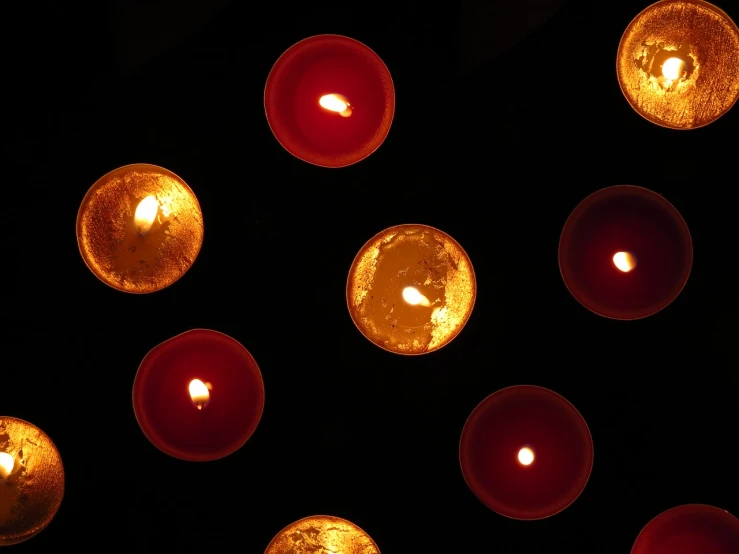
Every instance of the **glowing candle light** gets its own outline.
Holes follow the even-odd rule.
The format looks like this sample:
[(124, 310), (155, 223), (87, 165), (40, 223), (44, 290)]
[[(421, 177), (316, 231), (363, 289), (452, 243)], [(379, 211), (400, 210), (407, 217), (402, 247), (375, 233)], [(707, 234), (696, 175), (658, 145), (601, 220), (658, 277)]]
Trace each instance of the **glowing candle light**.
[(464, 426), (460, 443), (460, 463), (465, 481), (478, 499), (496, 513), (515, 519), (528, 520), (542, 519), (559, 513), (577, 499), (588, 482), (593, 463), (593, 443), (587, 424), (575, 407), (557, 393), (540, 387), (523, 385), (506, 388), (490, 395), (475, 408)]
[(261, 418), (264, 402), (264, 388), (260, 370), (252, 355), (237, 340), (216, 331), (198, 329), (189, 331), (168, 340), (152, 349), (144, 358), (136, 375), (133, 390), (133, 405), (136, 418), (144, 434), (157, 448), (176, 458), (192, 461), (208, 461), (224, 457), (238, 450), (251, 437)]
[(564, 225), (559, 244), (559, 266), (565, 285), (576, 300), (596, 314), (613, 319), (632, 320), (653, 315), (667, 306), (680, 294), (690, 275), (693, 253), (691, 237), (687, 225), (673, 205), (660, 195), (644, 188), (632, 186), (614, 186), (595, 192), (583, 200), (573, 211)]
[(632, 253), (628, 252), (621, 252), (614, 253), (613, 260), (614, 264), (621, 272), (627, 273), (633, 270), (636, 266), (636, 257)]
[(617, 71), (619, 83), (626, 99), (638, 114), (655, 124), (674, 129), (695, 129), (709, 124), (721, 117), (733, 106), (739, 97), (739, 29), (726, 13), (716, 6), (701, 0), (661, 0), (642, 11), (628, 26), (620, 42), (617, 58)]
[(390, 129), (394, 113), (395, 99), (394, 87), (389, 71), (377, 54), (363, 44), (351, 38), (335, 35), (319, 35), (302, 40), (283, 53), (274, 65), (266, 82), (264, 98), (266, 118), (276, 139), (289, 153), (302, 160), (315, 165), (331, 168), (345, 167), (365, 159), (383, 143)]
[(26, 541), (46, 528), (53, 519), (61, 504), (64, 494), (64, 468), (57, 448), (45, 433), (32, 424), (16, 418), (0, 416), (0, 547), (11, 545)]
[(469, 258), (460, 245), (446, 233), (425, 225), (401, 225), (384, 230), (368, 241), (354, 259), (347, 282), (347, 303), (350, 314), (359, 331), (373, 343), (390, 352), (401, 354), (423, 354), (437, 350), (450, 342), (459, 334), (471, 315), (476, 295), (476, 282), (473, 268)]
[(333, 516), (318, 515), (308, 517), (295, 522), (282, 529), (273, 539), (267, 547), (264, 554), (296, 554), (300, 553), (331, 554), (380, 554), (380, 549), (368, 534), (352, 522)]
[(352, 115), (353, 109), (350, 103), (344, 96), (335, 94), (323, 95), (319, 100), (319, 104), (324, 108), (330, 111), (335, 112), (344, 117), (348, 117)]
[(130, 293), (151, 293), (167, 287), (184, 275), (196, 259), (203, 241), (203, 220), (199, 204), (193, 192), (181, 178), (166, 169), (148, 164), (134, 164), (119, 168), (100, 178), (91, 188), (83, 199), (77, 218), (77, 240), (82, 258), (92, 273), (104, 283), (118, 290)]
[(519, 450), (517, 457), (520, 464), (524, 466), (530, 466), (534, 461), (535, 457), (534, 453), (532, 449), (528, 447), (524, 447)]
[(663, 512), (648, 523), (641, 532), (632, 547), (631, 554), (736, 554), (739, 550), (739, 520), (727, 511), (709, 505), (691, 504), (676, 507)]

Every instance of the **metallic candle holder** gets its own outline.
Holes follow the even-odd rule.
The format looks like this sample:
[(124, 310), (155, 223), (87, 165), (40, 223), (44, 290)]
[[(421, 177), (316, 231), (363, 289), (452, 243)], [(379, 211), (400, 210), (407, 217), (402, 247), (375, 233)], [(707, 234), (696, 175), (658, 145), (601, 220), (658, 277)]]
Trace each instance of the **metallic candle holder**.
[(268, 124), (278, 142), (291, 154), (301, 160), (321, 167), (336, 168), (348, 166), (363, 160), (381, 146), (390, 130), (395, 108), (395, 90), (389, 70), (377, 54), (361, 42), (340, 35), (318, 35), (299, 41), (282, 54), (271, 69), (265, 85), (264, 104)]
[(573, 503), (583, 491), (589, 479), (593, 466), (594, 452), (591, 433), (583, 417), (573, 405), (557, 393), (541, 387), (526, 385), (507, 387), (485, 398), (473, 411), (463, 429), (460, 442), (460, 464), (465, 481), (478, 499), (494, 512), (513, 519), (524, 520), (544, 519), (560, 512)]
[(331, 553), (340, 554), (380, 554), (380, 549), (368, 534), (352, 522), (333, 516), (317, 515), (302, 519), (287, 526), (276, 535), (267, 547), (264, 554), (327, 554)]
[(671, 129), (696, 129), (712, 123), (726, 113), (739, 98), (739, 29), (726, 13), (710, 3), (700, 0), (661, 0), (642, 11), (628, 26), (619, 44), (617, 59), (617, 72), (618, 80), (625, 97), (634, 110), (650, 122)]
[(25, 421), (12, 417), (0, 416), (0, 547), (12, 545), (26, 541), (46, 528), (55, 516), (64, 497), (64, 469), (59, 452), (49, 437), (37, 427)]
[(631, 550), (631, 554), (735, 554), (739, 551), (739, 520), (727, 511), (708, 505), (692, 504), (679, 506), (665, 511), (650, 521), (641, 532)]
[(265, 393), (261, 372), (254, 358), (240, 342), (220, 332), (204, 329), (194, 329), (176, 336), (154, 347), (143, 359), (135, 377), (132, 398), (135, 416), (144, 434), (154, 446), (170, 456), (186, 461), (211, 461), (228, 456), (243, 446), (256, 430), (263, 412)]
[(470, 259), (459, 243), (442, 231), (425, 225), (407, 224), (389, 228), (377, 234), (365, 244), (356, 256), (351, 266), (347, 282), (346, 296), (349, 313), (360, 332), (369, 340), (384, 350), (398, 354), (415, 355), (433, 352), (448, 344), (460, 333), (471, 315), (476, 296), (476, 279)]
[(94, 275), (104, 283), (119, 291), (142, 294), (161, 290), (174, 283), (186, 273), (195, 261), (202, 245), (204, 232), (202, 212), (194, 193), (182, 179), (167, 169), (148, 164), (132, 164), (117, 169), (103, 176), (92, 186), (83, 199), (77, 218), (77, 240), (82, 258)]
[(674, 206), (659, 194), (639, 186), (620, 185), (602, 189), (586, 197), (573, 211), (565, 223), (560, 238), (558, 256), (561, 275), (568, 290), (580, 304), (597, 315), (618, 320), (634, 320), (650, 316), (665, 308), (676, 299), (686, 285), (692, 268), (693, 252), (692, 241), (687, 224)]

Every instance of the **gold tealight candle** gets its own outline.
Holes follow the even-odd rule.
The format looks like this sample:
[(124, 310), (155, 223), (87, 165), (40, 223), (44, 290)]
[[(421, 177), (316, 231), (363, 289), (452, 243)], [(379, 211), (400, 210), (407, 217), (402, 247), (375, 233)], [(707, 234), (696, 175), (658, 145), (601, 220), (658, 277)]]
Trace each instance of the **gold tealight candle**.
[(368, 534), (352, 522), (333, 516), (318, 515), (305, 518), (291, 524), (278, 533), (267, 547), (264, 554), (324, 554), (380, 554), (379, 548)]
[(41, 531), (52, 521), (60, 506), (64, 493), (64, 471), (60, 455), (56, 447), (46, 434), (35, 426), (27, 422), (16, 418), (0, 416), (0, 547), (16, 544), (27, 540)]
[(619, 46), (617, 60), (617, 73), (620, 86), (627, 100), (637, 113), (654, 124), (673, 129), (693, 129), (708, 125), (726, 113), (739, 98), (739, 28), (720, 8), (702, 0), (661, 0), (645, 9), (633, 20), (624, 33)]
[(104, 283), (120, 291), (131, 293), (150, 293), (166, 288), (185, 274), (195, 261), (202, 245), (204, 232), (202, 212), (195, 194), (182, 179), (167, 169), (147, 164), (132, 164), (117, 169), (100, 178), (89, 190), (83, 200), (77, 218), (77, 236), (79, 248), (83, 259), (94, 275)]
[(384, 230), (368, 241), (357, 254), (351, 267), (347, 283), (347, 303), (350, 314), (359, 331), (373, 343), (390, 352), (409, 355), (425, 354), (437, 350), (450, 342), (458, 335), (471, 315), (476, 295), (476, 280), (471, 261), (459, 243), (442, 231), (425, 225), (405, 224)]

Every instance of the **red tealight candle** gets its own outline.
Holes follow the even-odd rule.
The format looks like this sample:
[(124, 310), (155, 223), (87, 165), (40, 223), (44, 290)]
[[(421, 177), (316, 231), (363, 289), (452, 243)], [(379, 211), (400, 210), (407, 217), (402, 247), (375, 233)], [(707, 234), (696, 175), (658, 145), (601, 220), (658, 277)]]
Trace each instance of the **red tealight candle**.
[(174, 457), (190, 461), (209, 461), (224, 457), (239, 449), (253, 434), (261, 418), (264, 402), (264, 387), (260, 370), (256, 362), (246, 348), (234, 339), (216, 331), (198, 329), (183, 333), (158, 345), (145, 356), (136, 375), (133, 388), (133, 405), (136, 418), (144, 434), (157, 448)]
[(562, 511), (578, 498), (588, 481), (593, 465), (593, 444), (588, 426), (576, 408), (561, 396), (547, 389), (535, 386), (523, 385), (503, 389), (489, 396), (476, 407), (465, 424), (460, 443), (460, 460), (463, 476), (471, 490), (488, 508), (506, 517), (523, 520), (543, 519)]
[(315, 165), (332, 168), (348, 166), (366, 158), (382, 144), (388, 134), (394, 114), (395, 100), (394, 86), (389, 71), (378, 55), (362, 43), (347, 37), (335, 35), (318, 35), (300, 41), (283, 53), (274, 65), (267, 79), (265, 90), (265, 111), (269, 125), (278, 142), (295, 157)]
[(735, 554), (739, 551), (739, 519), (724, 510), (708, 505), (693, 504), (676, 507), (662, 513), (649, 522), (640, 533), (632, 549), (631, 554)]
[(601, 316), (622, 320), (631, 320), (647, 317), (665, 308), (676, 298), (686, 284), (691, 270), (693, 253), (691, 237), (687, 225), (677, 210), (662, 196), (647, 189), (635, 186), (613, 186), (591, 194), (576, 207), (564, 225), (559, 244), (559, 266), (565, 284), (571, 293), (584, 307)]

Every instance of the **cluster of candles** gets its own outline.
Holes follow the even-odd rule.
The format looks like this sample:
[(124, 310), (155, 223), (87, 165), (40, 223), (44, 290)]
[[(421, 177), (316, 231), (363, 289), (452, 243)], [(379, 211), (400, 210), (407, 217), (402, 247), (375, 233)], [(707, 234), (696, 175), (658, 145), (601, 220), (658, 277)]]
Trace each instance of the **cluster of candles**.
[[(659, 194), (638, 186), (611, 186), (585, 197), (565, 221), (559, 244), (559, 265), (565, 285), (579, 304), (601, 316), (625, 321), (647, 317), (667, 307), (682, 291), (691, 271), (693, 252), (688, 226), (675, 208)], [(552, 390), (521, 384), (492, 393), (473, 410), (461, 433), (459, 456), (462, 474), (473, 494), (491, 510), (513, 519), (534, 520), (553, 516), (576, 500), (588, 482), (594, 459), (592, 435), (583, 417), (571, 403)], [(142, 360), (133, 384), (133, 410), (143, 433), (160, 451), (182, 460), (211, 462), (237, 451), (257, 428), (264, 406), (264, 385), (258, 364), (245, 347), (232, 337), (207, 329), (193, 329), (155, 346)], [(384, 142), (394, 115), (394, 86), (387, 67), (374, 52), (358, 41), (334, 34), (310, 37), (292, 46), (275, 63), (264, 90), (267, 121), (280, 145), (297, 158), (322, 167), (343, 167), (363, 160)], [(473, 309), (478, 289), (472, 263), (460, 244), (441, 230), (415, 223), (382, 230), (362, 246), (349, 269), (345, 295), (351, 319), (362, 334), (381, 349), (400, 355), (425, 355), (446, 346), (462, 331)], [(618, 78), (626, 97), (637, 112), (654, 123), (678, 130), (704, 126), (726, 113), (739, 96), (739, 30), (724, 12), (702, 0), (662, 0), (643, 11), (626, 30), (618, 50)], [(77, 218), (78, 245), (84, 262), (100, 281), (122, 292), (140, 294), (156, 292), (177, 282), (195, 262), (203, 241), (203, 216), (195, 194), (179, 176), (157, 165), (137, 164), (121, 167), (100, 178), (84, 197)], [(32, 424), (12, 417), (0, 417), (0, 546), (22, 542), (42, 530), (55, 517), (64, 493), (64, 472), (59, 452), (46, 434)], [(739, 520), (722, 509), (691, 503), (666, 511), (647, 524), (633, 546), (632, 554), (739, 553)], [(323, 551), (347, 554), (379, 554), (379, 547), (355, 524), (334, 516), (312, 516), (289, 525), (274, 537), (264, 554)]]

